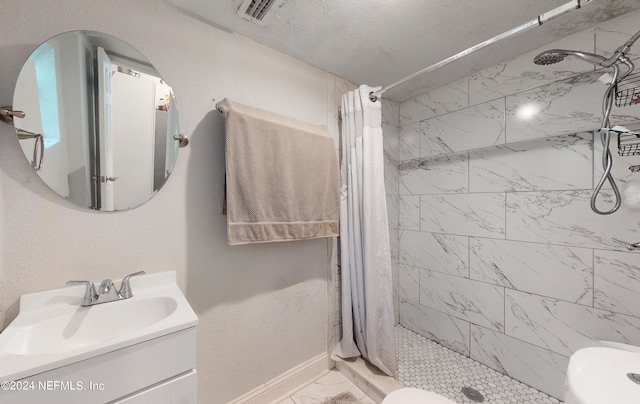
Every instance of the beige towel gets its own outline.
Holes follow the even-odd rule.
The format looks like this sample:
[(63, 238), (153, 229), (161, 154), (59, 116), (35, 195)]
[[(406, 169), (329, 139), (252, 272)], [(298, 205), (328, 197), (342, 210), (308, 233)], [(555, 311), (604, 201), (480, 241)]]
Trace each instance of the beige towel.
[(339, 204), (339, 169), (334, 142), (325, 127), (310, 124), (225, 99), (219, 104), (225, 116), (226, 138), (226, 189), (228, 241), (230, 245), (296, 240), (338, 236)]

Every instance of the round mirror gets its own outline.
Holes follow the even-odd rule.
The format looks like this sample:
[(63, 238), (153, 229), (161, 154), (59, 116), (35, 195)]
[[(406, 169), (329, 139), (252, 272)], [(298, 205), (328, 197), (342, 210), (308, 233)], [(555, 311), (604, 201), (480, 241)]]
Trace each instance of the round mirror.
[(59, 195), (78, 205), (101, 211), (114, 211), (134, 208), (148, 201), (165, 183), (175, 164), (181, 139), (178, 124), (178, 115), (173, 91), (147, 59), (131, 46), (116, 38), (102, 33), (87, 31), (73, 31), (53, 37), (38, 47), (30, 56), (20, 71), (13, 98), (13, 111), (24, 111), (24, 117), (14, 116), (14, 124), (24, 154), (42, 180)]

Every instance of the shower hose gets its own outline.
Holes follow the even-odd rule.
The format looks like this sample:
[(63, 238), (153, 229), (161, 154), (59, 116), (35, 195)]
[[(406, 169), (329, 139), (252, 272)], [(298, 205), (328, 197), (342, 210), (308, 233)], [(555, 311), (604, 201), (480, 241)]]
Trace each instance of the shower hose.
[[(629, 75), (634, 70), (634, 65), (625, 55), (620, 55), (617, 60), (626, 65), (628, 70), (620, 77), (620, 69), (617, 63), (611, 66), (614, 71), (612, 80), (604, 95), (602, 104), (603, 112), (603, 118), (600, 133), (602, 134), (601, 141), (603, 146), (602, 163), (604, 172), (600, 180), (594, 189), (591, 199), (590, 207), (596, 213), (603, 215), (611, 214), (617, 211), (621, 205), (621, 197), (620, 192), (611, 173), (613, 162), (612, 156), (609, 148), (611, 136), (610, 121), (610, 115), (612, 108), (617, 84)], [(613, 191), (615, 198), (614, 206), (609, 210), (602, 211), (597, 208), (596, 203), (598, 196), (606, 182), (609, 182)]]

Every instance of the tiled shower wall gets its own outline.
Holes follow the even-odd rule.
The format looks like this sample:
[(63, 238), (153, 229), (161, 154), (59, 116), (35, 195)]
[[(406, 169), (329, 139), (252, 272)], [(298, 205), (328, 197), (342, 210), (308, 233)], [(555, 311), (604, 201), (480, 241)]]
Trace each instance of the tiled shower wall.
[[(627, 252), (625, 243), (640, 242), (640, 208), (625, 206), (612, 215), (602, 216), (590, 211), (589, 198), (602, 170), (600, 136), (593, 131), (601, 126), (601, 102), (606, 86), (597, 79), (604, 73), (575, 58), (553, 66), (536, 66), (531, 60), (540, 50), (550, 48), (578, 49), (608, 55), (640, 28), (640, 13), (633, 13), (577, 34), (398, 105), (388, 101), (384, 111), (389, 212), (393, 212), (389, 218), (392, 239), (397, 278), (397, 308), (400, 324), (497, 370), (556, 397), (563, 397), (565, 373), (570, 355), (581, 347), (596, 345), (600, 339), (640, 345), (640, 253)], [(632, 174), (627, 167), (640, 163), (640, 156), (618, 158), (614, 137), (611, 148), (615, 157), (613, 174), (623, 190), (630, 180), (640, 181), (640, 173)], [(611, 123), (636, 129), (640, 123), (640, 105), (614, 109)], [(604, 189), (598, 205), (605, 210), (611, 202), (612, 192)], [(632, 57), (640, 56), (640, 42), (635, 48)], [(526, 116), (526, 108), (537, 113)]]

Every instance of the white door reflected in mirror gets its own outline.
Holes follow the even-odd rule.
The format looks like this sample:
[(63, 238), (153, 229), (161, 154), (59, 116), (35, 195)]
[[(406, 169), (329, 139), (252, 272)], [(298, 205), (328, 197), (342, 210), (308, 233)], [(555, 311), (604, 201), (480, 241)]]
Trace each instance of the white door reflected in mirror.
[(124, 210), (134, 208), (148, 201), (165, 183), (175, 164), (179, 146), (179, 125), (174, 93), (147, 59), (131, 46), (109, 35), (90, 31), (73, 31), (53, 37), (38, 47), (24, 64), (16, 84), (12, 109), (26, 112), (24, 118), (14, 118), (14, 124), (18, 134), (27, 132), (35, 136), (18, 136), (23, 151), (41, 179), (60, 196), (78, 205), (100, 211)]

